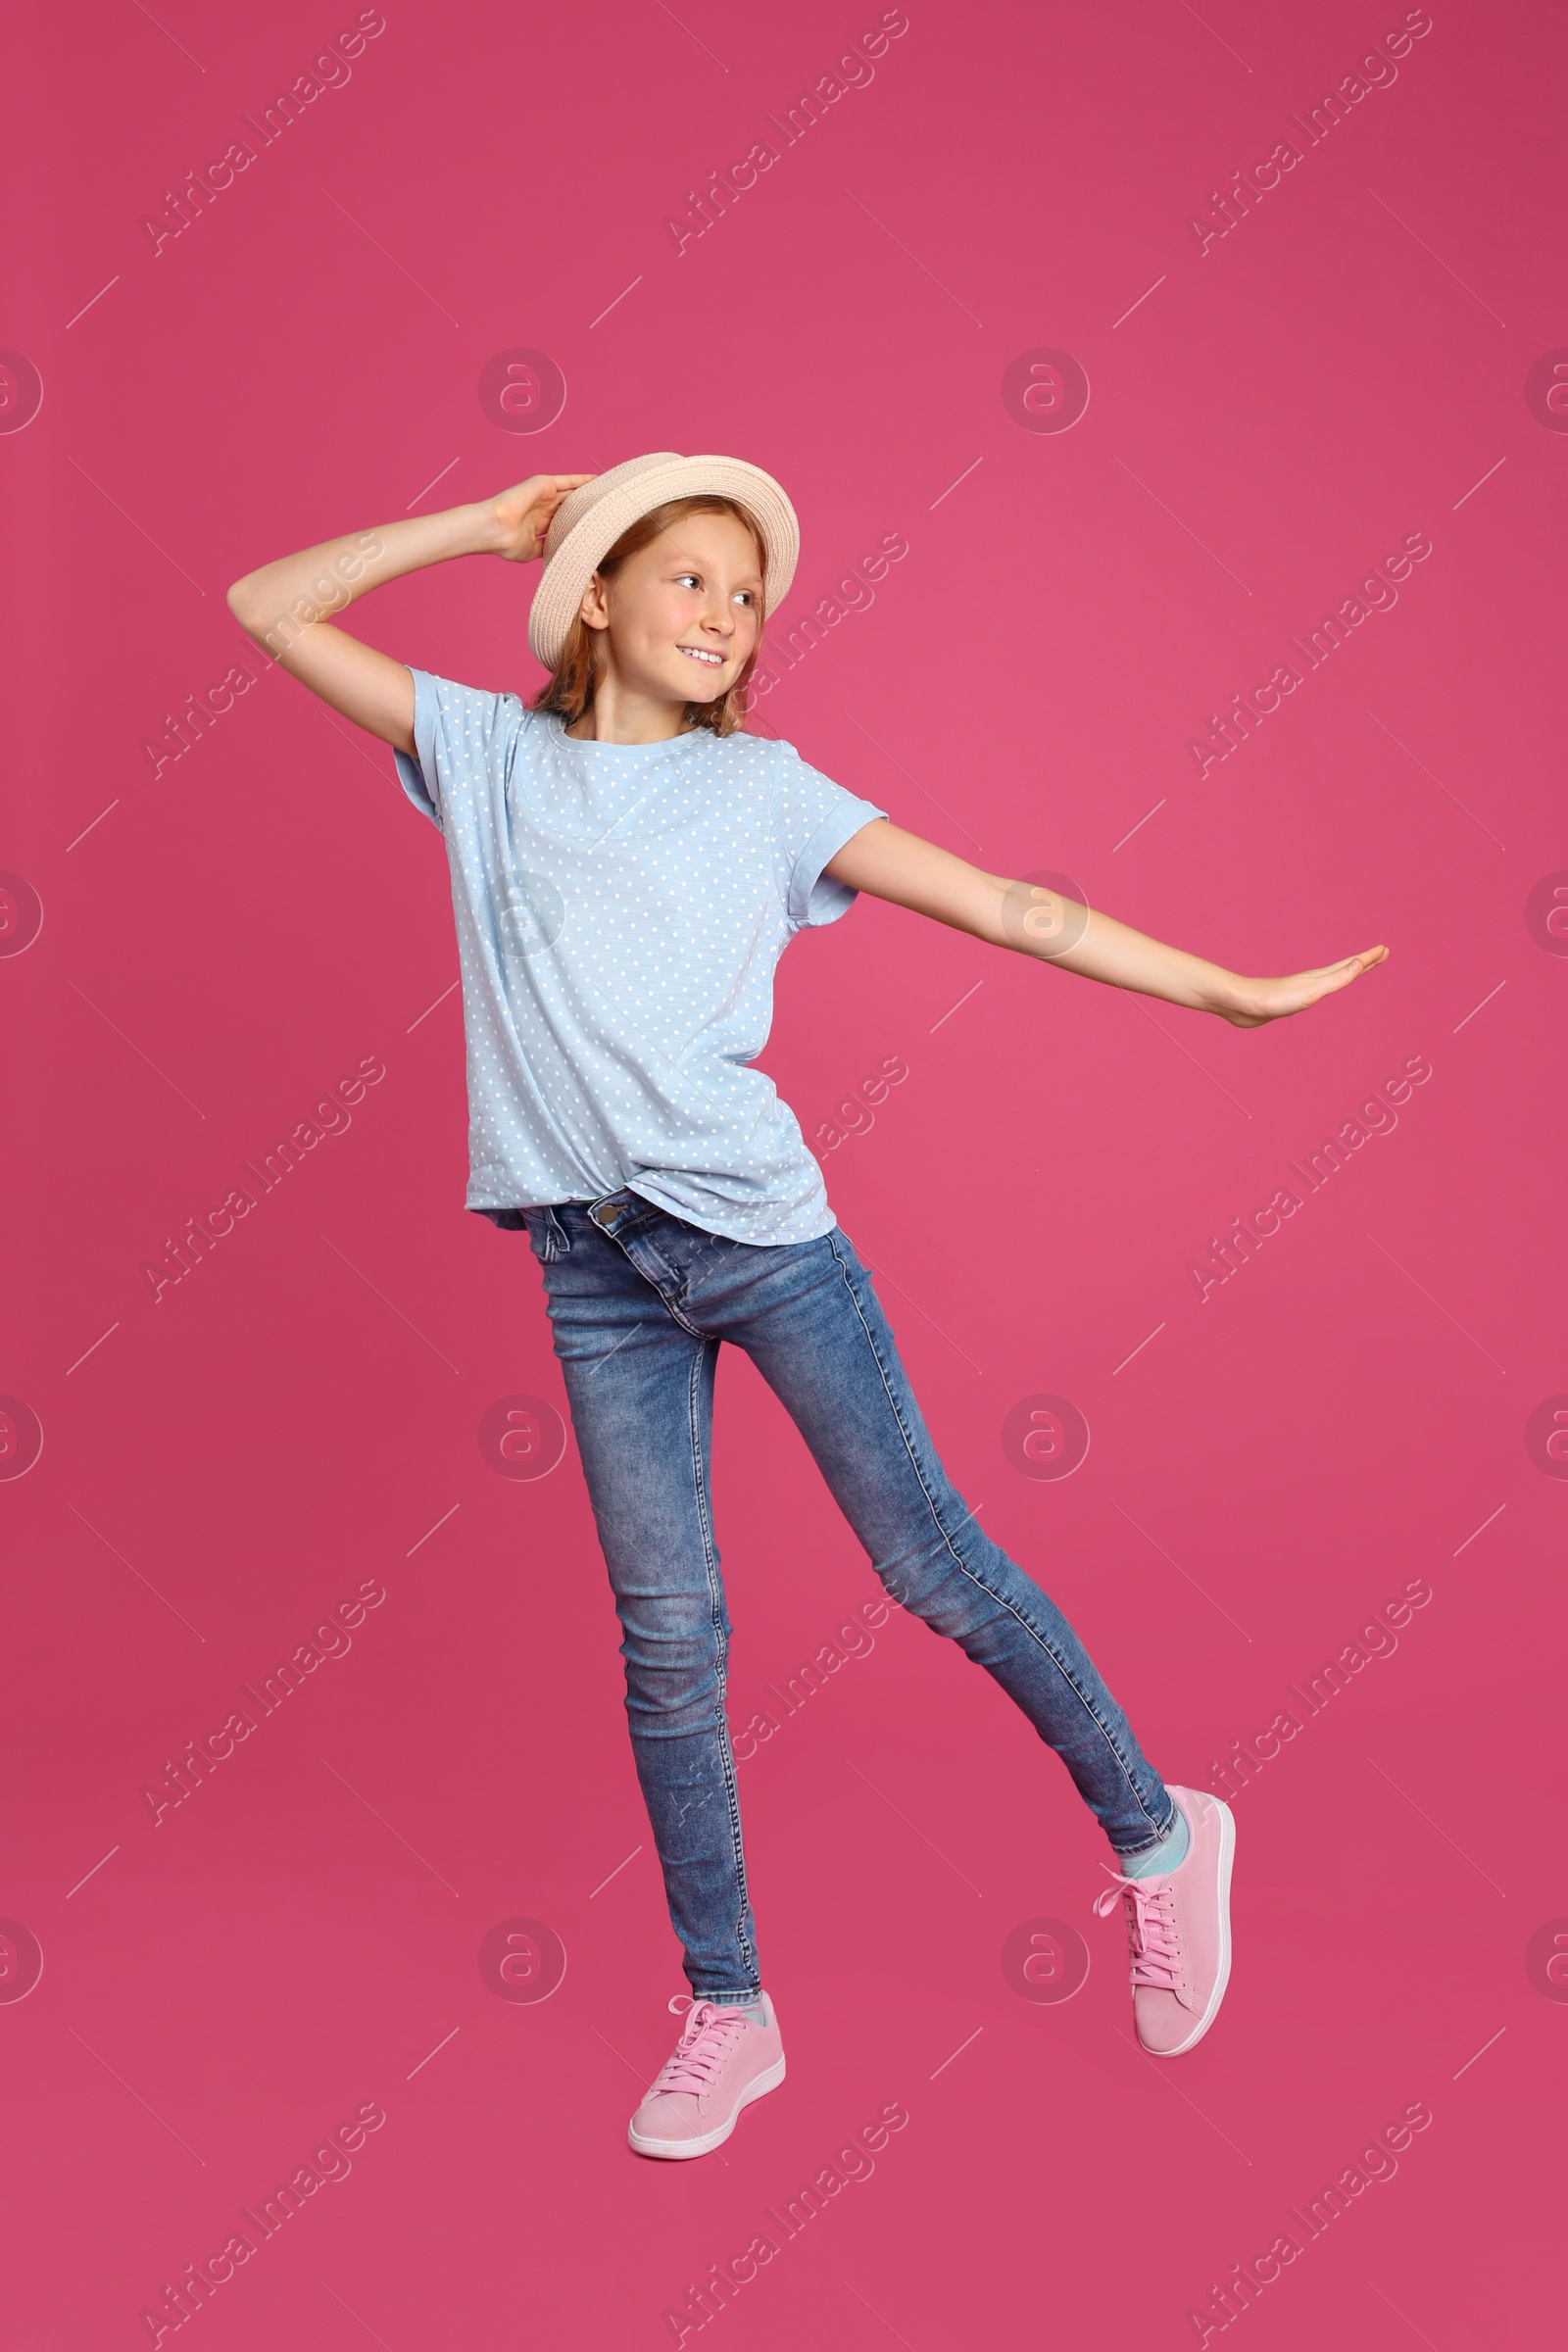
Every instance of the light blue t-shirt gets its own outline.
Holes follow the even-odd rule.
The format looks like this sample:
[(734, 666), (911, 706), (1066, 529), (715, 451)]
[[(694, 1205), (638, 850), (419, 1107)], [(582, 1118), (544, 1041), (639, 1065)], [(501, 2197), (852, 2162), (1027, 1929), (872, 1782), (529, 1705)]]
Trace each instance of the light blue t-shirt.
[(751, 1066), (770, 1032), (774, 965), (797, 930), (837, 920), (858, 895), (822, 872), (855, 832), (887, 812), (840, 788), (778, 740), (695, 730), (657, 745), (617, 745), (568, 738), (561, 717), (526, 710), (517, 695), (472, 689), (414, 668), (416, 758), (393, 754), (407, 794), (446, 834), (462, 977), (470, 1120), (467, 1208), (493, 1214), (531, 1205), (593, 1201), (624, 1186), (701, 1228), (752, 1245), (797, 1244), (834, 1228), (820, 1170), (768, 1076)]

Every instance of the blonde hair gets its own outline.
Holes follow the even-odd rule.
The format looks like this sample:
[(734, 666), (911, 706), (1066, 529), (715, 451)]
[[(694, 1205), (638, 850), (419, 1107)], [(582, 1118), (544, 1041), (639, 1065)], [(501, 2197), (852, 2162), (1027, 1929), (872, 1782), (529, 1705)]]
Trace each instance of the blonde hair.
[[(760, 647), (766, 605), (766, 549), (762, 533), (749, 512), (736, 501), (718, 494), (703, 494), (666, 501), (633, 522), (595, 567), (600, 578), (612, 579), (627, 560), (672, 525), (695, 514), (730, 514), (748, 529), (756, 546), (764, 590), (756, 648), (732, 686), (713, 702), (686, 702), (681, 731), (704, 727), (722, 738), (743, 727), (749, 711), (748, 686)], [(531, 710), (559, 714), (570, 727), (591, 709), (606, 665), (605, 632), (588, 626), (579, 612), (573, 616), (553, 673), (528, 704)]]

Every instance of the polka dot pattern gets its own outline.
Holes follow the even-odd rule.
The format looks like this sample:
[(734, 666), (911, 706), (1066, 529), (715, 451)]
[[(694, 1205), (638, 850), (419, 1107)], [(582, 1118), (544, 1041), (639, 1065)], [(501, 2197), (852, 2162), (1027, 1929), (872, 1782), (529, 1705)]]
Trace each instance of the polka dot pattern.
[(824, 865), (880, 809), (814, 771), (788, 743), (697, 730), (657, 745), (617, 745), (569, 739), (559, 716), (526, 710), (515, 694), (478, 691), (414, 668), (416, 758), (393, 754), (408, 796), (446, 835), (462, 977), (470, 1121), (467, 1207), (498, 1217), (525, 1206), (590, 1201), (625, 1186), (702, 1229), (768, 1247), (812, 1239), (834, 1228), (820, 1170), (770, 1079), (750, 1065), (770, 1032), (774, 967), (796, 931), (840, 918), (858, 894), (823, 876)]

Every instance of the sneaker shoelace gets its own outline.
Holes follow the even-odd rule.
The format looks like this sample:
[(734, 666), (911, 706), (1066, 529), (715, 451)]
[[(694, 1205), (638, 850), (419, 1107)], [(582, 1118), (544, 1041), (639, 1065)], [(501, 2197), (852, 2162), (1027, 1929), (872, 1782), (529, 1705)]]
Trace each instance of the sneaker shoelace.
[(1097, 1896), (1093, 1908), (1096, 1917), (1107, 1917), (1118, 1900), (1126, 1900), (1132, 1988), (1144, 1986), (1176, 1991), (1186, 1980), (1175, 1917), (1175, 1902), (1170, 1874), (1158, 1874), (1143, 1880), (1127, 1879), (1112, 1871), (1113, 1885)]
[(685, 1994), (673, 1996), (668, 2005), (671, 2011), (689, 2010), (677, 2046), (651, 2087), (650, 2095), (674, 2092), (702, 2094), (709, 2090), (750, 2020), (740, 2015), (733, 2005), (719, 2005)]

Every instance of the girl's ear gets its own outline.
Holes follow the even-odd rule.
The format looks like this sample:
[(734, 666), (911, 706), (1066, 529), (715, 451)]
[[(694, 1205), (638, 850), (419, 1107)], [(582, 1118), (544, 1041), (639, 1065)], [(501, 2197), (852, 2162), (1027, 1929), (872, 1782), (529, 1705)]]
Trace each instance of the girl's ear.
[(608, 608), (605, 592), (605, 584), (596, 571), (583, 593), (579, 611), (580, 617), (586, 625), (599, 629), (608, 628)]

